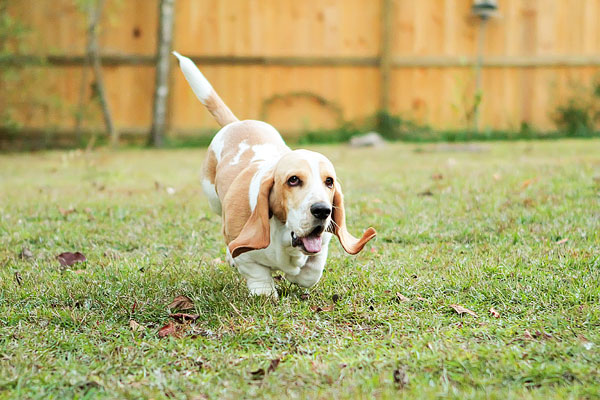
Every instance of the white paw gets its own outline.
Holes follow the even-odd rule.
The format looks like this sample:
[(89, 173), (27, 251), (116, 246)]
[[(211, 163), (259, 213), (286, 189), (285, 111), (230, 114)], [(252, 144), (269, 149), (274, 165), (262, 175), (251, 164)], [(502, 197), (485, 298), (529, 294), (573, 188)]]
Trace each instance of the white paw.
[(267, 283), (265, 282), (264, 284), (256, 283), (248, 286), (251, 296), (265, 296), (269, 297), (278, 298), (278, 294), (273, 284)]

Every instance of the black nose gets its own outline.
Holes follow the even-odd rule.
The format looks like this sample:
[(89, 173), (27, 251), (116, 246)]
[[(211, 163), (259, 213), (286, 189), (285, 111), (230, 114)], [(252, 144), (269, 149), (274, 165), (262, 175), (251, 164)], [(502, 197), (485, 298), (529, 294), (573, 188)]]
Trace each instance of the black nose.
[(314, 204), (313, 204), (310, 209), (311, 212), (316, 218), (321, 219), (326, 219), (331, 213), (331, 208), (327, 203), (323, 202), (319, 202)]

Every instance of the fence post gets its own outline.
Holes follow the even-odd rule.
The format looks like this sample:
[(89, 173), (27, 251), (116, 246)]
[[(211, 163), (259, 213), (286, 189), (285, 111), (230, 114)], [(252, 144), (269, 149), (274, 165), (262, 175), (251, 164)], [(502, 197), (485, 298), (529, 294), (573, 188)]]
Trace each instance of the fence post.
[(167, 100), (169, 89), (168, 81), (169, 77), (170, 61), (170, 54), (173, 36), (174, 12), (174, 6), (175, 0), (160, 0), (159, 5), (159, 24), (157, 38), (157, 53), (155, 83), (155, 89), (153, 107), (153, 120), (149, 138), (149, 144), (158, 147), (162, 146), (164, 133), (166, 126), (167, 104)]
[(379, 57), (380, 77), (380, 102), (379, 106), (381, 111), (385, 113), (389, 113), (390, 92), (390, 84), (392, 64), (391, 50), (392, 36), (393, 0), (382, 0), (381, 9), (381, 44)]

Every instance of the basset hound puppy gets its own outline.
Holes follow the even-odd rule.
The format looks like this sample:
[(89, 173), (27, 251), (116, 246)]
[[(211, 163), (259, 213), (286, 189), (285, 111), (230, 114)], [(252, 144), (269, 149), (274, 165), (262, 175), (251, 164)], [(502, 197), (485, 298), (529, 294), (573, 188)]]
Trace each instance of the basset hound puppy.
[(228, 260), (246, 279), (250, 294), (278, 296), (271, 273), (273, 269), (282, 271), (288, 280), (303, 287), (313, 287), (321, 278), (332, 235), (336, 235), (345, 251), (351, 254), (357, 254), (376, 233), (373, 228), (369, 228), (357, 239), (347, 231), (342, 190), (331, 162), (321, 154), (306, 150), (291, 150), (274, 127), (264, 122), (252, 120), (239, 121), (218, 95), (207, 80), (190, 59), (174, 52), (179, 61), (180, 68), (195, 94), (222, 127), (212, 140), (202, 169), (202, 187), (213, 211), (221, 215)]

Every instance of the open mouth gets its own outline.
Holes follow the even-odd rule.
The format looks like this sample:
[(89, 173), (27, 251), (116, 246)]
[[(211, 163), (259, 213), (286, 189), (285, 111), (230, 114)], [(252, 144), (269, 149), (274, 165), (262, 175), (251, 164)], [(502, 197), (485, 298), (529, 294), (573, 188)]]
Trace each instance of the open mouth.
[(324, 230), (323, 226), (319, 225), (310, 233), (303, 237), (299, 237), (293, 232), (291, 232), (292, 240), (292, 247), (299, 247), (305, 252), (311, 254), (315, 254), (320, 252), (322, 247), (322, 234)]

